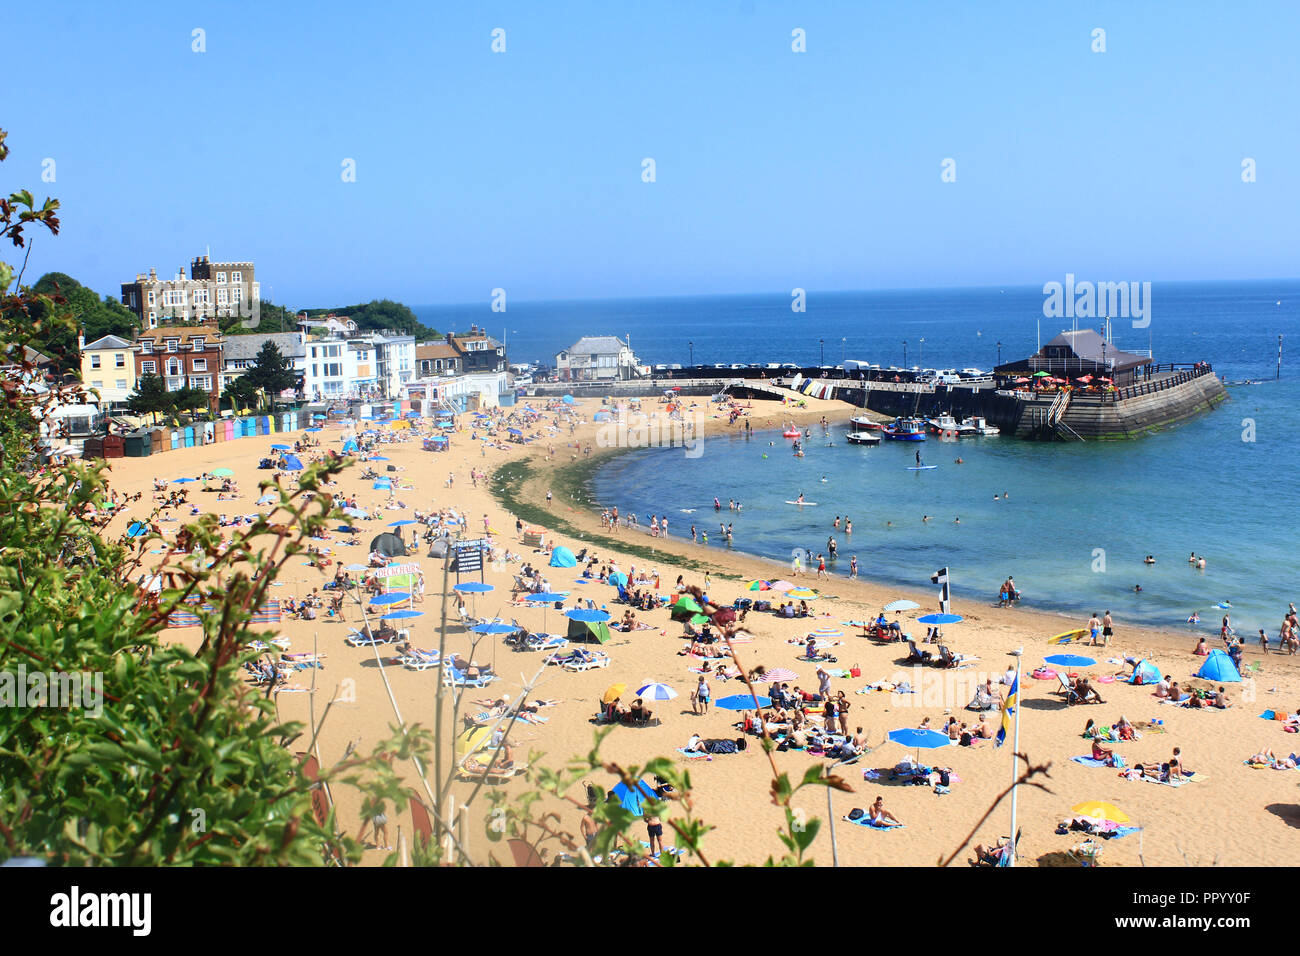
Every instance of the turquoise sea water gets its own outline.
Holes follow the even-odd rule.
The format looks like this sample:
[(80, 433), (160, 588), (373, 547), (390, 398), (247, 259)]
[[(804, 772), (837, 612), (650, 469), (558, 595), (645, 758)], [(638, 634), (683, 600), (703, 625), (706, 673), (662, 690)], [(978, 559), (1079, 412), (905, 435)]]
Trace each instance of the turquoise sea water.
[[(1263, 625), (1274, 638), (1287, 602), (1300, 599), (1293, 568), (1300, 489), (1297, 485), (1300, 379), (1286, 375), (1273, 382), (1278, 333), (1300, 349), (1300, 282), (1157, 285), (1150, 339), (1157, 361), (1210, 361), (1226, 379), (1269, 378), (1263, 384), (1230, 388), (1230, 402), (1187, 424), (1131, 443), (1033, 444), (1005, 437), (925, 442), (920, 448), (935, 471), (909, 472), (917, 445), (897, 442), (867, 449), (846, 444), (842, 428), (814, 432), (800, 460), (778, 434), (710, 438), (700, 458), (688, 460), (679, 449), (645, 449), (618, 455), (597, 473), (592, 486), (599, 501), (642, 515), (669, 514), (673, 536), (687, 535), (691, 522), (710, 531), (710, 548), (719, 545), (718, 521), (734, 521), (736, 549), (786, 561), (795, 547), (824, 552), (835, 515), (854, 519), (853, 537), (836, 532), (841, 554), (832, 571), (846, 576), (850, 554), (857, 553), (863, 577), (923, 588), (936, 568), (950, 566), (955, 600), (988, 604), (1006, 574), (1014, 575), (1028, 605), (1079, 614), (1110, 609), (1119, 621), (1180, 628), (1191, 611), (1200, 610), (1203, 629), (1218, 628), (1218, 601), (1230, 601), (1234, 626), (1248, 635)], [(685, 329), (696, 343), (696, 361), (815, 361), (791, 343), (852, 337), (848, 357), (901, 364), (888, 342), (909, 338), (909, 364), (919, 364), (910, 349), (924, 336), (924, 366), (992, 366), (986, 339), (1002, 340), (1004, 361), (1032, 351), (1043, 298), (1039, 290), (992, 290), (843, 294), (810, 299), (809, 315), (792, 317), (786, 302), (753, 296), (665, 300), (657, 319), (652, 303), (580, 304), (556, 310), (552, 327), (532, 331), (538, 342), (563, 341), (583, 322), (581, 333), (629, 331), (648, 361), (670, 361)], [(1116, 326), (1120, 347), (1145, 348), (1147, 332)], [(601, 324), (600, 314), (616, 314), (632, 325), (628, 330)], [(1186, 560), (1192, 550), (1207, 557), (1206, 571), (1192, 570)], [(783, 503), (801, 493), (819, 506), (800, 509)], [(1062, 325), (1042, 320), (1044, 341)], [(729, 497), (744, 503), (739, 514), (726, 509)], [(724, 502), (720, 516), (711, 507), (715, 494)], [(1154, 567), (1141, 563), (1147, 552), (1158, 558)], [(1242, 440), (1253, 421), (1254, 441)]]

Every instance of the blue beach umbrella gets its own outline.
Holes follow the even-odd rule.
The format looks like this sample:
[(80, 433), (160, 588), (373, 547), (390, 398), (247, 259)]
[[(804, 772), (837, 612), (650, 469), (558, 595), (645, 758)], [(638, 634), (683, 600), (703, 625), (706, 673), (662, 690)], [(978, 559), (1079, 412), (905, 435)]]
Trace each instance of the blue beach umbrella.
[(565, 616), (571, 619), (583, 622), (596, 623), (609, 621), (611, 617), (610, 613), (606, 611), (597, 609), (584, 609), (572, 609), (565, 612)]
[(390, 612), (381, 616), (380, 620), (396, 620), (413, 618), (422, 616), (425, 612), (413, 610), (400, 610), (398, 611)]
[(141, 522), (137, 521), (132, 523), (128, 526), (127, 533), (128, 537), (135, 537), (142, 536), (148, 533), (149, 529), (147, 525)]
[(198, 479), (186, 477), (184, 478), (173, 479), (173, 483), (187, 483), (197, 481)]
[(934, 730), (914, 728), (905, 728), (889, 731), (888, 737), (892, 741), (906, 747), (913, 748), (928, 749), (951, 746), (953, 743), (947, 735)]
[(553, 603), (558, 601), (562, 601), (567, 597), (567, 593), (551, 592), (541, 592), (539, 593), (526, 595), (525, 599), (532, 602)]
[(1076, 655), (1063, 654), (1061, 655), (1055, 655), (1044, 658), (1047, 663), (1055, 666), (1064, 667), (1086, 667), (1094, 665), (1097, 662), (1092, 658)]
[(917, 617), (919, 623), (940, 625), (945, 624), (959, 623), (963, 621), (963, 616), (949, 613), (934, 613)]
[(342, 513), (350, 517), (368, 518), (369, 516), (365, 510), (358, 508), (349, 507), (342, 509)]
[(320, 433), (323, 429), (316, 427), (304, 429), (305, 432), (310, 433)]
[(292, 450), (291, 446), (285, 444), (281, 444), (277, 443), (270, 446), (272, 450), (283, 451), (287, 451)]
[(388, 458), (381, 456), (371, 456), (370, 461), (384, 461), (386, 462), (392, 460)]
[(400, 527), (417, 524), (416, 520), (408, 519), (402, 519), (388, 524), (389, 527)]
[(628, 579), (626, 573), (619, 571), (613, 573), (608, 576), (609, 583), (613, 586), (626, 586)]
[(386, 490), (391, 491), (392, 487), (391, 483), (385, 480), (386, 481), (377, 481), (372, 486), (372, 490)]
[(476, 625), (468, 629), (472, 632), (482, 634), (499, 634), (514, 633), (520, 629), (516, 626), (499, 622), (484, 622)]
[(771, 701), (769, 697), (762, 695), (755, 696), (750, 694), (738, 694), (719, 699), (714, 702), (714, 707), (730, 710), (743, 710), (756, 707), (755, 700), (757, 701), (757, 707), (771, 707)]
[(279, 501), (279, 496), (273, 493), (265, 493), (256, 500), (256, 504), (262, 505), (275, 503)]
[(342, 525), (337, 530), (338, 533), (358, 533), (360, 529), (347, 525)]
[(485, 593), (495, 590), (494, 585), (480, 582), (464, 582), (454, 586), (453, 590), (463, 593)]
[(647, 700), (658, 701), (667, 701), (675, 698), (679, 695), (671, 686), (657, 682), (652, 682), (644, 685), (636, 691), (637, 696)]
[(404, 592), (391, 592), (374, 596), (370, 599), (370, 603), (382, 605), (400, 603), (411, 599), (411, 594)]
[(562, 397), (563, 404), (570, 405), (575, 404), (575, 400), (572, 395), (566, 395)]

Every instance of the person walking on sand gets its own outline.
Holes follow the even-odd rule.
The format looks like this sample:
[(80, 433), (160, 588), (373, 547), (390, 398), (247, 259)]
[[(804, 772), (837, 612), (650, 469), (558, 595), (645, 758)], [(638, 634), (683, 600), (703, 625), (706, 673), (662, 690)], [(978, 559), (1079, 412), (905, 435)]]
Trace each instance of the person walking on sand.
[(708, 714), (708, 709), (711, 693), (710, 687), (703, 674), (699, 678), (695, 692), (692, 699), (693, 705), (696, 713), (704, 715)]
[(1114, 633), (1113, 628), (1113, 619), (1109, 610), (1107, 610), (1102, 620), (1102, 626), (1103, 646), (1109, 646), (1110, 641)]
[(387, 851), (392, 849), (389, 840), (387, 829), (387, 818), (382, 802), (372, 817), (363, 822), (361, 833), (358, 838), (364, 844), (364, 836), (367, 824), (371, 826), (376, 847)]
[(553, 494), (552, 496), (552, 491), (548, 489), (546, 496), (547, 507), (550, 507), (552, 502)]
[(826, 570), (825, 558), (824, 554), (819, 553), (818, 557), (817, 578), (821, 579), (827, 577)]
[(1101, 622), (1095, 612), (1090, 618), (1087, 625), (1090, 636), (1090, 646), (1095, 646), (1100, 632)]

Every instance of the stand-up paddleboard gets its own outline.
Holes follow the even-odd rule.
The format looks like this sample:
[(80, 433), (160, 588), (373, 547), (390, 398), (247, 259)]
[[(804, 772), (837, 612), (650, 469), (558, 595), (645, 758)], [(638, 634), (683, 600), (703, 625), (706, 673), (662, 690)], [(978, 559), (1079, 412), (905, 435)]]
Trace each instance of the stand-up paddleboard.
[(786, 500), (785, 502), (786, 504), (802, 506), (815, 506), (819, 503), (815, 502), (803, 501), (803, 502), (792, 500)]
[(931, 470), (935, 469), (939, 466), (935, 465), (923, 465), (919, 466), (910, 466), (906, 469), (908, 470), (914, 471)]
[(1088, 628), (1080, 628), (1056, 635), (1048, 640), (1047, 644), (1066, 644), (1083, 638), (1089, 634)]

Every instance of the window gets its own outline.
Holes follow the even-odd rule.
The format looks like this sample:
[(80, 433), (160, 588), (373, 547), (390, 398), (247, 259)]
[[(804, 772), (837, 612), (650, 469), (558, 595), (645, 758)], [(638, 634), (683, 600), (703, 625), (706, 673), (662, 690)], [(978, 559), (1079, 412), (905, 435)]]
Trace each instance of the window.
[(242, 283), (242, 272), (235, 271), (231, 273), (231, 282), (238, 285)]
[(140, 342), (142, 354), (151, 354), (153, 350), (153, 341), (149, 339), (145, 339)]
[(204, 351), (206, 347), (205, 343), (206, 341), (205, 337), (195, 337), (192, 341), (192, 347), (193, 351)]
[(102, 389), (103, 385), (102, 380), (92, 380), (90, 384), (92, 388), (98, 389)]
[(135, 291), (131, 291), (129, 295), (129, 306), (135, 307), (137, 303), (137, 294)]
[(319, 366), (316, 364), (312, 364), (311, 369), (311, 373), (312, 377), (319, 377)]
[(177, 352), (179, 348), (179, 339), (173, 338), (165, 339), (167, 352)]
[(163, 294), (163, 304), (164, 308), (173, 307), (184, 307), (186, 300), (186, 294), (184, 290), (166, 290)]
[(195, 389), (201, 389), (207, 391), (211, 391), (211, 376), (191, 376), (189, 379), (189, 387)]
[(225, 284), (227, 280), (226, 272), (222, 271), (216, 273), (216, 282), (219, 284)]
[(194, 290), (193, 303), (196, 306), (210, 304), (210, 294), (208, 289), (204, 288)]
[(143, 361), (141, 364), (141, 370), (142, 374), (156, 374), (156, 361)]
[(206, 359), (194, 359), (192, 363), (192, 371), (199, 372), (203, 372), (207, 371), (207, 364)]
[(222, 289), (217, 290), (217, 305), (224, 305), (228, 303), (228, 290)]
[(167, 374), (170, 378), (182, 375), (182, 367), (179, 361), (172, 359), (167, 364)]
[(153, 307), (156, 303), (156, 292), (151, 290), (147, 294), (147, 302), (150, 307)]
[(92, 355), (90, 358), (90, 367), (93, 369), (99, 369), (101, 366), (101, 356), (97, 355)]
[(127, 379), (116, 379), (116, 388), (120, 390), (125, 390), (127, 387)]
[(156, 312), (150, 311), (148, 316), (150, 324), (150, 327), (154, 327), (156, 323)]
[(115, 367), (120, 369), (126, 367), (126, 356), (122, 353), (115, 353)]

